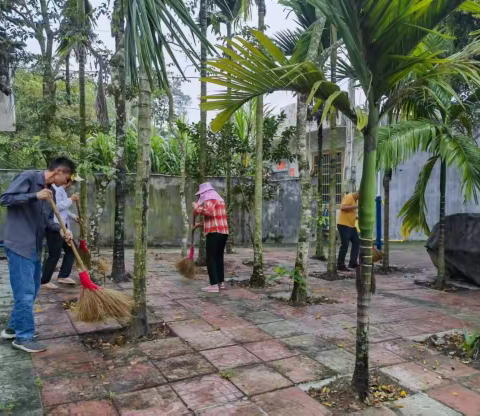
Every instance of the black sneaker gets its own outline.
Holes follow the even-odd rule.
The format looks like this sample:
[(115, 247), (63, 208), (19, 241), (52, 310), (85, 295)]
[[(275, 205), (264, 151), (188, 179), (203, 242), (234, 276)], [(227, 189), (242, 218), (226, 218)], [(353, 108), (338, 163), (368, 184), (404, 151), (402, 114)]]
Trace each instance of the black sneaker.
[(350, 265), (350, 263), (348, 267), (351, 269), (355, 269), (359, 266), (358, 263), (354, 263), (356, 264)]
[(24, 341), (18, 341), (16, 340), (12, 342), (12, 347), (21, 350), (26, 351), (24, 352), (35, 353), (42, 352), (47, 350), (47, 347), (43, 344), (37, 342), (33, 340), (29, 341), (28, 340)]
[(342, 265), (338, 265), (337, 268), (338, 271), (343, 271), (347, 272), (351, 270), (347, 268), (345, 264), (340, 264)]
[(16, 331), (10, 328), (5, 328), (1, 333), (1, 338), (7, 340), (11, 340), (16, 338), (15, 332)]
[[(7, 340), (12, 340), (16, 338), (15, 330), (14, 330), (10, 328), (5, 328), (1, 333), (1, 338)], [(34, 338), (37, 338), (39, 335), (39, 333), (35, 331)]]

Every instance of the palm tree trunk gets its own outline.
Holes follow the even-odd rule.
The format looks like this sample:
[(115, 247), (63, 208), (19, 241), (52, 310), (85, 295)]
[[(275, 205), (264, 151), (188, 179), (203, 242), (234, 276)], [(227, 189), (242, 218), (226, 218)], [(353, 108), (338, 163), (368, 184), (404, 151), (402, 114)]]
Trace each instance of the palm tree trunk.
[(91, 262), (92, 266), (91, 271), (91, 276), (94, 281), (99, 282), (100, 278), (99, 262), (100, 256), (100, 243), (99, 239), (100, 231), (100, 225), (102, 214), (105, 208), (106, 192), (108, 181), (104, 175), (94, 176), (95, 182), (95, 208), (93, 213), (90, 218), (90, 240)]
[[(232, 167), (231, 160), (227, 163), (226, 172), (226, 188), (227, 196), (226, 194), (227, 216), (227, 221), (229, 228), (229, 237), (227, 241), (226, 250), (227, 254), (233, 254), (234, 235), (234, 231), (232, 217), (233, 210), (232, 203), (233, 205), (232, 190)], [(232, 34), (232, 24), (229, 20), (227, 23), (227, 38), (231, 40)], [(227, 49), (232, 49), (231, 45), (227, 43)], [(228, 93), (230, 93), (231, 88), (228, 88)]]
[(150, 164), (151, 134), (151, 93), (149, 81), (144, 69), (141, 64), (139, 73), (140, 79), (140, 93), (138, 107), (138, 139), (137, 166), (135, 200), (135, 243), (134, 266), (134, 286), (133, 290), (134, 304), (132, 316), (131, 331), (133, 336), (138, 337), (148, 334), (148, 327), (146, 303), (146, 288), (147, 254), (148, 219), (149, 186)]
[[(206, 167), (207, 131), (207, 112), (201, 108), (200, 113), (200, 138), (199, 161), (199, 184), (206, 182)], [(207, 36), (207, 0), (200, 0), (200, 26), (202, 34), (206, 39)], [(199, 248), (197, 261), (197, 265), (202, 266), (206, 266), (206, 250), (205, 237), (203, 233), (200, 233)], [(206, 77), (207, 71), (206, 72), (207, 50), (206, 46), (202, 41), (201, 46), (201, 67), (200, 74), (202, 78)], [(207, 85), (205, 81), (201, 81), (201, 104), (205, 101), (203, 97), (205, 97), (207, 93)]]
[[(262, 244), (263, 234), (263, 131), (264, 113), (263, 108), (264, 104), (263, 95), (257, 96), (256, 121), (256, 142), (255, 165), (255, 180), (254, 203), (254, 220), (255, 224), (254, 231), (254, 254), (253, 271), (250, 280), (251, 287), (265, 287), (265, 277), (263, 267), (263, 248)], [(258, 30), (263, 33), (265, 28), (264, 20), (265, 16), (265, 0), (258, 0), (257, 4), (258, 10)]]
[(392, 171), (393, 170), (389, 169), (384, 172), (383, 182), (384, 190), (384, 238), (383, 255), (382, 262), (383, 269), (386, 273), (390, 270), (389, 257), (389, 216), (390, 194), (390, 183), (392, 175)]
[(65, 62), (65, 68), (66, 88), (66, 95), (67, 103), (70, 107), (71, 103), (71, 91), (70, 72), (70, 62), (69, 64), (70, 56), (70, 52), (66, 55)]
[(323, 205), (323, 127), (320, 118), (317, 118), (317, 129), (318, 151), (317, 174), (317, 211), (316, 224), (317, 228), (316, 247), (316, 252), (314, 258), (323, 261), (327, 260), (324, 251), (323, 230), (324, 226)]
[(126, 138), (126, 119), (125, 86), (126, 80), (125, 71), (124, 16), (124, 12), (121, 0), (115, 0), (111, 28), (112, 35), (115, 39), (115, 54), (112, 59), (113, 77), (112, 81), (114, 89), (114, 93), (116, 113), (116, 150), (115, 163), (116, 167), (115, 190), (115, 207), (114, 230), (113, 254), (112, 269), (112, 279), (117, 282), (125, 280), (128, 276), (125, 270), (124, 236), (125, 222), (125, 201), (126, 179), (125, 144)]
[[(297, 158), (299, 170), (301, 193), (300, 226), (297, 247), (294, 278), (294, 284), (291, 296), (291, 302), (299, 304), (305, 304), (307, 300), (307, 283), (308, 271), (307, 267), (310, 242), (310, 237), (312, 218), (311, 202), (312, 192), (312, 185), (309, 170), (307, 139), (307, 103), (308, 95), (300, 93), (297, 97), (297, 128), (296, 132), (298, 149)], [(324, 28), (325, 19), (320, 18), (315, 25), (307, 54), (307, 61), (315, 62), (318, 54), (318, 50), (322, 33)]]
[[(337, 151), (336, 147), (337, 143), (337, 130), (336, 125), (337, 111), (332, 106), (330, 121), (330, 138), (331, 150), (330, 154), (329, 195), (329, 244), (327, 270), (329, 274), (337, 274), (336, 251), (336, 198), (337, 192), (336, 188), (337, 182)], [(337, 51), (334, 46), (331, 53), (331, 82), (336, 83), (336, 69)], [(337, 39), (337, 32), (336, 27), (332, 25), (331, 30), (331, 44), (335, 46)]]
[[(78, 48), (79, 79), (79, 108), (80, 126), (79, 133), (81, 153), (81, 160), (85, 161), (86, 137), (86, 119), (85, 86), (85, 46), (81, 43)], [(80, 185), (80, 201), (82, 214), (87, 218), (88, 217), (87, 208), (87, 185), (86, 181), (82, 181)], [(85, 17), (85, 0), (77, 0), (77, 9), (79, 30), (83, 29)], [(85, 172), (81, 172), (85, 176)]]
[(446, 170), (447, 168), (446, 161), (442, 159), (441, 161), (440, 176), (440, 206), (439, 229), (439, 241), (438, 264), (438, 269), (436, 283), (436, 288), (442, 290), (445, 288), (446, 275), (445, 264), (445, 208), (446, 186)]
[(379, 123), (379, 103), (369, 97), (369, 112), (367, 125), (364, 130), (364, 151), (363, 170), (360, 188), (359, 213), (359, 227), (361, 232), (360, 241), (360, 266), (357, 270), (357, 318), (356, 341), (356, 360), (352, 383), (362, 401), (367, 397), (369, 385), (369, 309), (371, 298), (372, 266), (372, 253), (373, 231), (375, 220), (375, 185), (376, 163), (376, 147)]

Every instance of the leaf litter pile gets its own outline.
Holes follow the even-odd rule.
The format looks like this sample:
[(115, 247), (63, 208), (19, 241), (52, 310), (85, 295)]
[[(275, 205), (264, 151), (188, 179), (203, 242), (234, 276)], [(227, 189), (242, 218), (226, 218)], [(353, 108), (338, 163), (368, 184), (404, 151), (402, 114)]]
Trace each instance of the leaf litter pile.
[(157, 323), (149, 325), (150, 333), (146, 336), (139, 338), (134, 338), (131, 336), (129, 328), (124, 328), (113, 331), (108, 331), (85, 334), (81, 338), (83, 344), (92, 350), (103, 350), (137, 343), (139, 342), (150, 341), (167, 338), (172, 335), (168, 326), (164, 323)]
[[(333, 414), (343, 414), (346, 412), (356, 412), (371, 407), (380, 407), (383, 403), (396, 401), (408, 396), (409, 391), (396, 384), (393, 380), (386, 376), (377, 372), (372, 372), (371, 377), (369, 396), (364, 403), (359, 401), (355, 392), (351, 384), (351, 378), (342, 378), (335, 381), (327, 386), (317, 389), (310, 389), (308, 392), (309, 395), (331, 410)], [(400, 403), (397, 407), (401, 407)]]

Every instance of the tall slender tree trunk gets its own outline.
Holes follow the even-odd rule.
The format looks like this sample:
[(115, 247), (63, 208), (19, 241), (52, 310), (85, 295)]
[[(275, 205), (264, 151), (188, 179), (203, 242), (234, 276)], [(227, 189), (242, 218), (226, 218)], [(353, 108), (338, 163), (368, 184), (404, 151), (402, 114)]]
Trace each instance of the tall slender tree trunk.
[(318, 151), (317, 174), (317, 206), (316, 227), (317, 231), (316, 244), (316, 250), (314, 258), (323, 261), (327, 259), (324, 253), (323, 228), (324, 228), (325, 219), (323, 215), (323, 126), (321, 122), (320, 123), (321, 117), (320, 114), (317, 118), (317, 129)]
[[(305, 304), (307, 300), (308, 257), (310, 244), (310, 237), (312, 221), (312, 212), (311, 208), (312, 194), (312, 186), (308, 159), (307, 136), (307, 103), (308, 95), (300, 93), (297, 97), (297, 131), (296, 129), (298, 151), (297, 154), (301, 191), (300, 226), (295, 264), (294, 283), (291, 297), (291, 301), (298, 304)], [(325, 18), (320, 17), (314, 27), (307, 55), (307, 61), (314, 63), (317, 57), (321, 36), (325, 23)]]
[[(234, 231), (232, 217), (233, 211), (232, 178), (232, 164), (231, 160), (227, 163), (226, 172), (226, 188), (227, 196), (226, 194), (227, 216), (227, 222), (229, 226), (229, 236), (227, 241), (226, 250), (227, 254), (233, 254), (234, 236)], [(232, 24), (229, 20), (227, 23), (227, 38), (230, 40), (232, 37)], [(232, 49), (232, 47), (228, 42), (227, 47), (228, 49)], [(231, 89), (228, 87), (228, 93), (230, 94)]]
[(89, 223), (90, 233), (91, 268), (91, 276), (94, 281), (99, 282), (100, 278), (99, 262), (100, 256), (100, 243), (99, 239), (100, 233), (100, 224), (104, 209), (105, 209), (106, 191), (109, 180), (103, 175), (94, 176), (95, 186), (95, 207), (94, 211), (90, 217)]
[[(263, 267), (263, 247), (262, 243), (263, 235), (263, 140), (264, 104), (263, 95), (257, 96), (256, 119), (256, 141), (255, 176), (254, 207), (254, 252), (253, 271), (250, 280), (251, 287), (265, 287), (265, 277)], [(258, 10), (258, 30), (263, 33), (265, 28), (264, 20), (265, 16), (265, 0), (258, 0), (257, 4)]]
[(446, 176), (447, 166), (446, 161), (442, 159), (441, 161), (440, 174), (440, 205), (439, 228), (439, 241), (438, 264), (438, 269), (437, 274), (436, 285), (437, 289), (443, 290), (445, 287), (446, 278), (445, 261), (445, 208), (446, 186)]
[[(346, 193), (350, 193), (355, 191), (354, 167), (353, 164), (354, 142), (355, 136), (355, 123), (349, 119), (347, 119), (346, 126), (346, 142), (345, 161), (344, 178), (342, 186)], [(355, 90), (354, 86), (355, 80), (350, 79), (348, 83), (348, 94), (350, 103), (353, 109), (355, 106)]]
[(148, 226), (149, 179), (150, 171), (151, 127), (151, 92), (148, 78), (142, 65), (140, 65), (140, 93), (138, 107), (138, 135), (137, 168), (135, 192), (135, 243), (134, 266), (134, 286), (133, 290), (134, 306), (132, 315), (131, 332), (136, 337), (145, 336), (148, 332), (148, 327), (146, 301), (147, 246)]
[[(330, 156), (329, 194), (329, 244), (327, 270), (330, 274), (337, 274), (336, 249), (336, 219), (337, 171), (337, 111), (332, 106), (330, 121), (330, 143), (331, 147)], [(331, 82), (336, 84), (336, 69), (337, 51), (335, 47), (333, 47), (331, 53)], [(331, 30), (331, 44), (335, 45), (337, 41), (337, 32), (336, 27), (332, 25)]]
[(113, 257), (112, 266), (112, 279), (117, 282), (125, 280), (129, 277), (126, 272), (125, 267), (124, 236), (125, 222), (125, 200), (126, 178), (125, 143), (126, 139), (126, 114), (125, 91), (126, 76), (125, 73), (125, 54), (124, 25), (125, 27), (123, 4), (122, 0), (115, 0), (111, 26), (112, 35), (115, 39), (115, 54), (112, 59), (112, 63), (113, 75), (112, 80), (114, 89), (114, 93), (116, 113), (116, 149), (115, 162), (116, 166), (115, 191), (115, 208), (114, 231)]
[(70, 107), (71, 103), (71, 90), (70, 69), (70, 52), (66, 55), (65, 62), (65, 66), (66, 90), (66, 95), (67, 103)]
[(375, 220), (375, 184), (376, 162), (376, 148), (379, 124), (379, 103), (369, 96), (369, 112), (367, 125), (364, 130), (364, 151), (363, 170), (360, 188), (359, 213), (360, 243), (360, 265), (357, 274), (357, 318), (356, 341), (356, 355), (355, 368), (352, 381), (354, 387), (362, 400), (367, 397), (369, 385), (369, 310), (371, 298), (372, 268), (372, 253), (373, 231)]
[(382, 264), (384, 272), (388, 272), (390, 270), (389, 257), (389, 217), (390, 195), (390, 185), (392, 174), (392, 169), (387, 169), (384, 173), (383, 181), (384, 193), (384, 230), (383, 253)]
[[(200, 111), (200, 136), (199, 169), (199, 184), (206, 182), (206, 167), (207, 131), (207, 111), (202, 109)], [(200, 0), (200, 26), (202, 34), (206, 39), (207, 35), (207, 0)], [(202, 266), (206, 266), (206, 250), (205, 237), (203, 233), (200, 233), (199, 250), (197, 261), (197, 265)], [(206, 77), (207, 72), (206, 68), (207, 54), (207, 48), (205, 44), (201, 42), (201, 64), (200, 75), (202, 78)], [(204, 98), (207, 93), (207, 84), (205, 81), (201, 81), (201, 88), (200, 99), (201, 103), (205, 102)]]

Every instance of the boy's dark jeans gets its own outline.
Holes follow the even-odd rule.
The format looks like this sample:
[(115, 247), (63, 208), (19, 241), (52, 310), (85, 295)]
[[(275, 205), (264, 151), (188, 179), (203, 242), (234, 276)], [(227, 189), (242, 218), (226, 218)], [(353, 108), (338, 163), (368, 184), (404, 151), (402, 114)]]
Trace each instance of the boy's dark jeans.
[(337, 263), (339, 266), (344, 265), (346, 256), (348, 249), (349, 243), (352, 243), (350, 258), (349, 267), (355, 267), (358, 265), (359, 247), (359, 236), (356, 227), (350, 227), (343, 225), (338, 224), (337, 227), (340, 235), (341, 243)]

